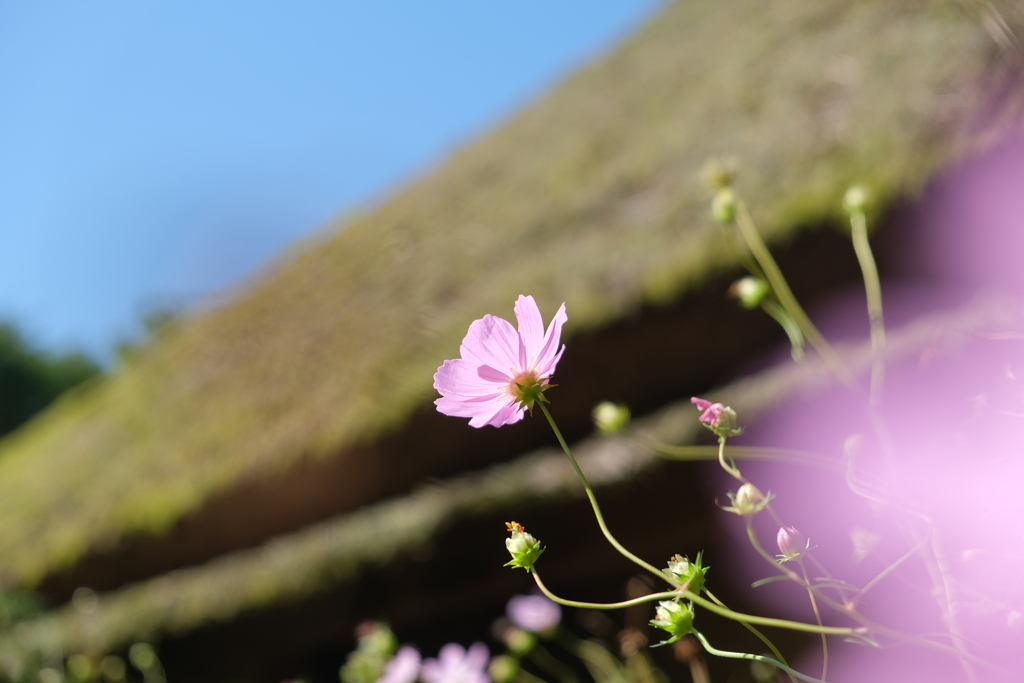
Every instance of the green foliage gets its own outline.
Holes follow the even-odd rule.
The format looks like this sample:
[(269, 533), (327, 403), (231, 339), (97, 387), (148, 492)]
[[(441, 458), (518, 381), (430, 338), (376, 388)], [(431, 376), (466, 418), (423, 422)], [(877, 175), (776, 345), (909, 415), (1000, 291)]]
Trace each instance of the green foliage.
[(33, 349), (15, 327), (9, 323), (0, 323), (0, 435), (11, 432), (49, 404), (60, 394), (100, 373), (100, 367), (80, 352), (74, 352), (64, 355), (57, 355)]

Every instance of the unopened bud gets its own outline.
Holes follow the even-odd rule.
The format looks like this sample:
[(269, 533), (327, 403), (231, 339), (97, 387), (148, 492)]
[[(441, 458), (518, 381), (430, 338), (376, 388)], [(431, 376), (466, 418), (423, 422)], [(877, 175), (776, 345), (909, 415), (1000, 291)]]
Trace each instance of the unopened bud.
[(492, 680), (496, 683), (510, 683), (514, 681), (519, 671), (519, 664), (515, 658), (505, 655), (501, 655), (492, 659), (488, 667), (488, 672)]
[(777, 544), (781, 553), (780, 558), (783, 562), (798, 558), (809, 549), (809, 541), (794, 527), (781, 527), (777, 535)]
[(656, 611), (656, 618), (649, 623), (666, 631), (672, 636), (669, 640), (664, 641), (660, 644), (671, 643), (692, 632), (694, 616), (692, 609), (688, 606), (676, 601), (661, 601)]
[(728, 495), (732, 505), (723, 509), (745, 517), (758, 513), (766, 506), (773, 496), (771, 493), (764, 495), (752, 483), (744, 483), (735, 494), (731, 492)]
[(864, 211), (871, 198), (870, 190), (864, 186), (860, 185), (856, 185), (849, 188), (844, 195), (843, 206), (848, 213), (858, 213)]
[(702, 590), (705, 580), (705, 575), (709, 568), (701, 566), (703, 552), (699, 552), (694, 562), (690, 562), (686, 556), (676, 555), (668, 561), (668, 569), (662, 570), (670, 579), (675, 579), (680, 586), (686, 586), (689, 591), (696, 594)]
[(734, 282), (729, 289), (729, 295), (739, 301), (740, 305), (748, 309), (753, 309), (760, 305), (769, 292), (769, 287), (768, 283), (759, 278), (748, 276)]
[(596, 405), (592, 412), (592, 417), (597, 430), (601, 435), (610, 435), (622, 429), (630, 421), (630, 410), (624, 405), (606, 401)]
[(514, 521), (505, 523), (511, 535), (506, 541), (506, 547), (513, 558), (503, 566), (521, 567), (529, 572), (544, 549), (540, 547), (540, 542), (527, 532), (523, 526)]
[(726, 187), (717, 191), (712, 200), (711, 212), (714, 219), (721, 223), (730, 223), (735, 219), (737, 198), (735, 193), (730, 187)]
[(530, 652), (536, 644), (537, 638), (533, 633), (519, 628), (509, 628), (504, 635), (504, 641), (510, 651), (517, 655), (522, 656)]
[(737, 427), (737, 415), (733, 409), (720, 403), (712, 403), (704, 399), (694, 397), (690, 400), (699, 410), (703, 411), (699, 418), (702, 424), (720, 437), (727, 437), (739, 435), (743, 430)]

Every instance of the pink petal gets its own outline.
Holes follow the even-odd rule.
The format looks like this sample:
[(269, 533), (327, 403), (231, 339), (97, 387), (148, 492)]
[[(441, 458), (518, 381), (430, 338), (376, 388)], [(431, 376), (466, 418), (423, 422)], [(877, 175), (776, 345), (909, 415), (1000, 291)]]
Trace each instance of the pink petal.
[(700, 411), (705, 411), (712, 406), (712, 403), (706, 400), (695, 397), (691, 397), (691, 403), (695, 405)]
[(446, 360), (434, 375), (434, 388), (444, 396), (465, 397), (491, 396), (503, 392), (512, 379), (491, 368), (484, 366), (480, 366), (462, 359)]
[(520, 340), (520, 368), (535, 368), (537, 359), (545, 341), (543, 320), (533, 297), (520, 295), (515, 305), (514, 309), (518, 324), (518, 332)]
[(539, 352), (534, 365), (541, 377), (546, 377), (553, 373), (556, 365), (565, 347), (559, 348), (559, 344), (562, 327), (567, 320), (567, 316), (565, 312), (565, 304), (563, 303), (549, 324), (545, 336), (544, 343)]
[(462, 358), (502, 371), (508, 371), (514, 375), (522, 371), (519, 361), (519, 335), (509, 322), (495, 316), (485, 315), (483, 319), (472, 322), (460, 349)]
[(472, 417), (469, 424), (478, 428), (487, 425), (498, 427), (516, 422), (522, 419), (526, 409), (514, 404), (510, 397), (506, 397), (487, 404), (487, 410)]
[(465, 661), (466, 665), (470, 668), (482, 671), (485, 667), (489, 658), (489, 651), (486, 645), (481, 642), (474, 642), (469, 648), (466, 654)]

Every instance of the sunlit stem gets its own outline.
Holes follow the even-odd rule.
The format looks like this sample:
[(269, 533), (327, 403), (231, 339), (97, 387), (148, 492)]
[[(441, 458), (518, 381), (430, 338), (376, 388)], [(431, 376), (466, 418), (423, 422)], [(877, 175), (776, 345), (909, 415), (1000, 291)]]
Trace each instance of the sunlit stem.
[(802, 359), (804, 354), (803, 348), (804, 344), (804, 337), (798, 325), (788, 313), (780, 305), (769, 299), (765, 299), (761, 304), (762, 309), (778, 323), (783, 329), (789, 338), (791, 345), (791, 355), (794, 361), (798, 361)]
[(857, 389), (858, 383), (841, 358), (812, 323), (797, 301), (773, 257), (761, 238), (743, 202), (739, 201), (736, 208), (736, 223), (743, 237), (765, 275), (781, 305), (797, 325), (804, 336), (847, 387)]
[[(780, 662), (788, 666), (787, 661), (772, 641), (768, 638), (752, 625), (744, 621), (739, 621), (743, 626), (765, 644)], [(713, 594), (705, 588), (705, 592), (710, 600), (722, 607), (728, 609), (726, 605)], [(792, 682), (795, 683), (796, 679), (791, 673), (786, 672)]]
[(720, 657), (758, 661), (773, 666), (786, 672), (792, 676), (800, 679), (809, 683), (825, 683), (825, 681), (808, 676), (797, 671), (787, 666), (776, 660), (760, 655), (725, 651), (714, 648), (700, 632), (694, 630), (694, 634), (709, 653)]
[(730, 456), (727, 464), (725, 450), (727, 438), (724, 436), (719, 436), (718, 460), (721, 466), (726, 472), (743, 483), (748, 483), (740, 472), (740, 470), (736, 467), (735, 462)]
[[(824, 625), (822, 621), (814, 592), (811, 588), (811, 584), (804, 564), (802, 559), (798, 557), (797, 561), (801, 569), (816, 620), (820, 627)], [(823, 661), (821, 679), (827, 678), (828, 656), (828, 648), (826, 634), (821, 634), (823, 654)]]
[(531, 572), (531, 574), (536, 584), (543, 594), (556, 603), (570, 607), (589, 609), (608, 610), (621, 609), (659, 600), (666, 600), (676, 598), (680, 596), (679, 590), (651, 594), (630, 600), (616, 603), (594, 603), (569, 600), (562, 598), (551, 592), (541, 580), (535, 566)]
[(584, 488), (592, 507), (601, 531), (610, 544), (622, 555), (636, 564), (650, 572), (662, 580), (672, 583), (664, 573), (627, 550), (611, 533), (606, 524), (592, 488), (571, 452), (566, 442), (546, 406), (541, 400), (535, 404), (539, 405), (561, 446), (578, 476)]
[(737, 621), (804, 632), (851, 636), (867, 634), (867, 629), (858, 627), (831, 627), (766, 617), (762, 617), (736, 612), (715, 603), (687, 590), (681, 590), (651, 594), (637, 599), (616, 603), (594, 603), (566, 600), (553, 593), (545, 586), (535, 568), (531, 573), (535, 582), (544, 595), (559, 604), (571, 607), (606, 610), (619, 609), (657, 600), (674, 599), (685, 599), (723, 617)]
[(883, 388), (885, 371), (885, 362), (884, 358), (886, 339), (883, 315), (880, 281), (877, 268), (868, 239), (866, 218), (863, 211), (853, 211), (850, 216), (853, 245), (863, 275), (870, 325), (870, 337), (872, 349), (872, 368), (869, 395), (869, 404), (873, 409), (880, 403)]
[[(767, 447), (730, 446), (728, 452), (729, 459), (736, 460), (767, 461), (816, 467), (842, 473), (842, 466), (832, 459), (809, 452), (783, 448)], [(682, 461), (701, 461), (717, 459), (719, 447), (710, 445), (691, 445), (675, 446), (664, 444), (649, 445), (657, 454), (670, 459)]]

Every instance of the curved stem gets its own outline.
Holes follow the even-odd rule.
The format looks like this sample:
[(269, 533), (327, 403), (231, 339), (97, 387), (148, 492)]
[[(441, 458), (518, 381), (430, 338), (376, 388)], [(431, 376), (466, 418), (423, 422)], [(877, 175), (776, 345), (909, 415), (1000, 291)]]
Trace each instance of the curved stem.
[(768, 664), (787, 672), (790, 675), (810, 683), (826, 683), (825, 681), (808, 676), (797, 671), (777, 661), (765, 656), (719, 650), (710, 645), (706, 638), (698, 631), (694, 630), (693, 632), (707, 651), (711, 654), (722, 657), (757, 661)]
[(545, 586), (535, 568), (531, 573), (542, 593), (550, 599), (565, 606), (592, 609), (618, 609), (663, 599), (685, 599), (701, 606), (721, 616), (737, 621), (811, 633), (826, 633), (832, 635), (845, 635), (850, 636), (867, 634), (868, 629), (859, 627), (822, 627), (817, 625), (745, 614), (730, 610), (687, 590), (679, 590), (652, 594), (632, 600), (616, 603), (591, 603), (564, 599), (554, 594)]
[(546, 406), (543, 402), (539, 401), (535, 405), (539, 405), (560, 444), (582, 483), (593, 510), (601, 531), (610, 544), (622, 555), (666, 582), (672, 583), (664, 573), (627, 550), (611, 533), (606, 524), (593, 491)]
[(743, 483), (747, 483), (747, 481), (741, 474), (739, 469), (735, 465), (730, 456), (729, 463), (726, 462), (725, 447), (727, 439), (723, 436), (719, 436), (718, 459), (721, 466), (726, 472)]
[[(744, 621), (738, 622), (752, 633), (766, 645), (780, 662), (788, 666), (788, 663), (784, 657), (773, 642), (752, 625)], [(726, 605), (709, 591), (705, 589), (705, 592), (712, 601), (724, 608), (728, 609)], [(796, 679), (791, 673), (786, 672), (792, 682), (795, 683)]]
[(885, 371), (884, 351), (886, 343), (881, 294), (880, 281), (877, 268), (868, 239), (865, 213), (861, 211), (853, 211), (850, 216), (853, 245), (864, 279), (870, 326), (870, 336), (873, 356), (869, 396), (869, 406), (875, 409), (881, 400)]
[(651, 594), (630, 600), (616, 603), (596, 603), (576, 601), (564, 599), (551, 592), (541, 580), (535, 566), (531, 573), (537, 586), (546, 597), (557, 603), (565, 606), (589, 609), (608, 610), (625, 608), (659, 600), (668, 600), (680, 597), (679, 590)]

